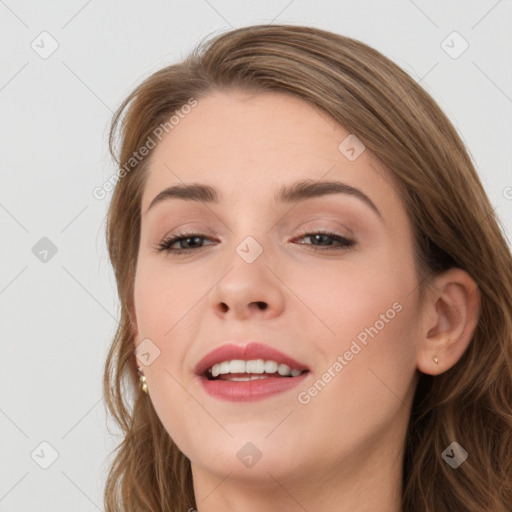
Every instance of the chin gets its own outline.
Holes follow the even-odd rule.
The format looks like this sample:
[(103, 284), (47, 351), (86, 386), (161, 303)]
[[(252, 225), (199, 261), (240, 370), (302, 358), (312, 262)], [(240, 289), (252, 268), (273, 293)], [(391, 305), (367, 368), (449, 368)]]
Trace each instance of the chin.
[[(202, 437), (202, 442), (198, 442), (189, 450), (183, 450), (193, 465), (197, 466), (222, 478), (229, 474), (231, 479), (248, 480), (248, 483), (263, 485), (271, 483), (276, 485), (272, 477), (278, 480), (292, 477), (300, 471), (299, 460), (304, 461), (306, 457), (297, 455), (297, 449), (301, 445), (283, 446), (282, 437), (277, 437), (272, 440), (272, 434), (266, 439), (268, 428), (263, 435), (252, 436), (251, 430), (246, 424), (245, 435), (231, 438), (225, 432), (222, 439), (215, 435), (215, 439), (206, 437)], [(203, 449), (198, 452), (198, 447)]]

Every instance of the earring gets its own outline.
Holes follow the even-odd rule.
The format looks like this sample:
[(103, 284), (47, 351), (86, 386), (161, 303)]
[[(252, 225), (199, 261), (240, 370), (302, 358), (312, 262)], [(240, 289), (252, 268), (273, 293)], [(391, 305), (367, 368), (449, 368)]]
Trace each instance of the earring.
[(433, 359), (436, 364), (440, 363), (439, 362), (438, 358), (435, 356), (434, 355)]
[(146, 378), (143, 374), (141, 367), (140, 368), (138, 365), (137, 370), (139, 374), (139, 379), (141, 383), (142, 391), (146, 393), (147, 394), (148, 393), (147, 388)]

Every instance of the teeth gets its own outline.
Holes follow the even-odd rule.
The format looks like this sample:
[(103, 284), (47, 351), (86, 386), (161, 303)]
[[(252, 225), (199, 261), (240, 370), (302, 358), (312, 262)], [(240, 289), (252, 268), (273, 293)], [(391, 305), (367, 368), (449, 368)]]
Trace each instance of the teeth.
[(264, 367), (265, 373), (273, 373), (277, 372), (279, 364), (274, 361), (266, 361)]
[(257, 359), (259, 360), (251, 360), (246, 362), (246, 372), (249, 373), (260, 374), (264, 373), (265, 369), (265, 363), (266, 362), (261, 359)]
[[(217, 377), (222, 374), (237, 374), (241, 373), (260, 374), (272, 374), (277, 372), (282, 376), (290, 376), (294, 377), (298, 376), (303, 372), (300, 370), (291, 368), (285, 364), (279, 364), (275, 361), (271, 360), (265, 361), (261, 359), (247, 361), (241, 360), (222, 361), (224, 362), (215, 364), (208, 370), (212, 377)], [(265, 377), (254, 376), (250, 378), (234, 378), (231, 380), (252, 380)]]
[(256, 376), (246, 377), (233, 377), (229, 380), (234, 381), (248, 381), (252, 380), (265, 379), (266, 377), (262, 375), (258, 376), (254, 375)]
[(288, 365), (282, 364), (278, 366), (278, 372), (280, 375), (285, 376), (291, 374), (291, 369)]
[(246, 372), (246, 362), (242, 360), (233, 360), (229, 362), (230, 368), (229, 374), (230, 373), (242, 373)]

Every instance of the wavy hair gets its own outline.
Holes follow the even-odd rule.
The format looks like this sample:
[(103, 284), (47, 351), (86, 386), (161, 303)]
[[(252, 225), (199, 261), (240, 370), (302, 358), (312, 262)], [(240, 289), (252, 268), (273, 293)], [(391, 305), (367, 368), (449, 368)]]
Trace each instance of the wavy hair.
[[(388, 167), (412, 224), (421, 297), (433, 276), (453, 267), (465, 270), (477, 283), (481, 296), (480, 318), (468, 348), (455, 366), (436, 377), (420, 373), (404, 446), (402, 512), (510, 512), (512, 508), (512, 259), (499, 218), (495, 214), (462, 141), (452, 124), (429, 94), (401, 68), (375, 49), (357, 40), (312, 27), (288, 25), (253, 25), (225, 32), (202, 42), (184, 61), (158, 70), (139, 84), (122, 103), (113, 116), (109, 140), (110, 152), (121, 170), (110, 203), (107, 219), (106, 237), (121, 307), (119, 324), (104, 367), (104, 395), (106, 408), (122, 431), (123, 439), (114, 451), (104, 491), (105, 510), (130, 512), (184, 510), (195, 506), (190, 462), (174, 443), (160, 421), (149, 397), (142, 392), (137, 379), (132, 323), (134, 281), (140, 233), (140, 206), (150, 155), (135, 162), (132, 158), (159, 126), (165, 126), (171, 115), (193, 99), (200, 99), (215, 90), (237, 89), (252, 92), (273, 91), (293, 95), (328, 113), (338, 123), (356, 136)], [(455, 439), (470, 453), (466, 461), (455, 471), (441, 459), (441, 453)]]

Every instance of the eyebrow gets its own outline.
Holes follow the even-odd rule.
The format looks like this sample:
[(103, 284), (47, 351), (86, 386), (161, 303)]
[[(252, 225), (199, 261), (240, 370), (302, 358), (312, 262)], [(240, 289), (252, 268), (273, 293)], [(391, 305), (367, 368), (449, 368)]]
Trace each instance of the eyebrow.
[[(381, 213), (369, 197), (360, 190), (356, 188), (338, 181), (321, 181), (305, 180), (281, 187), (274, 197), (276, 203), (285, 204), (295, 203), (312, 198), (336, 194), (344, 194), (353, 196), (361, 200), (368, 206), (382, 219)], [(146, 213), (157, 204), (170, 199), (177, 199), (218, 204), (220, 200), (219, 192), (212, 186), (203, 184), (194, 183), (190, 184), (180, 184), (171, 186), (161, 191), (151, 202)]]

